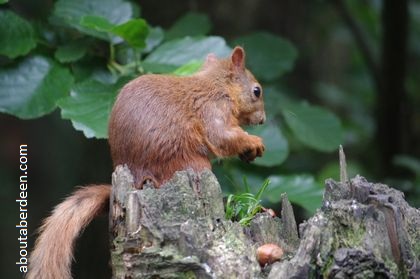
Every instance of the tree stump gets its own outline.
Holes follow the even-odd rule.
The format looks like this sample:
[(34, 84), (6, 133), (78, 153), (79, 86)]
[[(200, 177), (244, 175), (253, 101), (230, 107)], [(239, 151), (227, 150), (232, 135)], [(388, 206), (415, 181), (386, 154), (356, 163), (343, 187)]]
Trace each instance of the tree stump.
[[(118, 166), (113, 175), (113, 191), (110, 201), (111, 256), (114, 279), (132, 278), (323, 278), (402, 278), (419, 276), (420, 234), (420, 213), (405, 202), (401, 193), (384, 185), (369, 183), (360, 176), (347, 183), (339, 183), (327, 180), (323, 206), (310, 220), (300, 226), (300, 240), (298, 236), (292, 208), (286, 196), (282, 196), (282, 211), (280, 219), (266, 213), (258, 214), (247, 228), (226, 219), (221, 189), (214, 175), (209, 170), (198, 174), (190, 170), (177, 172), (171, 180), (159, 189), (147, 187), (141, 190), (134, 189), (132, 176), (126, 167)], [(261, 268), (256, 259), (256, 248), (267, 243), (275, 243), (286, 252), (281, 261)]]
[(414, 278), (420, 278), (420, 211), (409, 206), (406, 202), (402, 193), (383, 184), (370, 183), (360, 175), (348, 182), (340, 183), (327, 179), (322, 208), (308, 221), (300, 225), (300, 232), (301, 238), (300, 245), (292, 258), (272, 265), (268, 278)]

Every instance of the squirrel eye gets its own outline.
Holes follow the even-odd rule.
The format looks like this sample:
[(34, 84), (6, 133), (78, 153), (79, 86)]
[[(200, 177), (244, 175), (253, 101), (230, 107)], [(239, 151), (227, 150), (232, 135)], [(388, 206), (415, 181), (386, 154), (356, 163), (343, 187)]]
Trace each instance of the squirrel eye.
[(256, 97), (259, 98), (261, 94), (261, 88), (258, 86), (256, 86), (253, 88), (253, 92)]

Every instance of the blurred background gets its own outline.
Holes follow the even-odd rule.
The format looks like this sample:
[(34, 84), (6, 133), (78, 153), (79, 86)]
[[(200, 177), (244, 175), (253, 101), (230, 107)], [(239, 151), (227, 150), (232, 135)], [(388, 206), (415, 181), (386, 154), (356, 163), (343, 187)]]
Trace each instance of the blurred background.
[[(267, 177), (271, 182), (263, 197), (263, 205), (277, 209), (281, 192), (287, 192), (299, 221), (309, 218), (321, 204), (323, 184), (326, 178), (339, 179), (338, 146), (343, 145), (347, 158), (349, 177), (359, 174), (374, 182), (386, 183), (404, 192), (410, 205), (420, 207), (420, 0), (319, 0), (315, 1), (271, 0), (158, 1), (88, 0), (0, 0), (0, 113), (0, 149), (1, 257), (0, 262), (3, 278), (22, 278), (15, 263), (19, 260), (18, 231), (15, 226), (18, 221), (19, 169), (19, 144), (28, 144), (28, 194), (30, 246), (34, 243), (36, 229), (53, 208), (74, 190), (74, 186), (110, 182), (112, 164), (106, 139), (106, 123), (110, 108), (121, 84), (138, 75), (150, 72), (182, 74), (190, 74), (197, 69), (208, 51), (225, 57), (235, 45), (242, 45), (247, 53), (247, 65), (264, 87), (268, 124), (249, 129), (264, 138), (268, 150), (264, 157), (248, 165), (236, 159), (214, 162), (214, 170), (226, 194), (244, 191), (244, 176), (252, 192), (256, 192)], [(107, 219), (104, 215), (88, 227), (77, 244), (73, 269), (75, 278), (110, 278)]]

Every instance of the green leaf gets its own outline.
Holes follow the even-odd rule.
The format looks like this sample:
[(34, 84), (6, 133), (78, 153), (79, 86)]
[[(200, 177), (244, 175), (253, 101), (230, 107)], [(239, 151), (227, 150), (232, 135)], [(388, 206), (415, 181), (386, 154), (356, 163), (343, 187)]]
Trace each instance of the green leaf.
[(292, 202), (298, 204), (312, 213), (321, 206), (324, 188), (320, 184), (316, 182), (313, 176), (309, 175), (289, 175), (287, 176), (273, 175), (268, 178), (270, 185), (266, 192), (265, 196), (269, 201), (273, 203), (277, 203), (280, 199), (282, 193), (287, 193), (288, 199)]
[(149, 53), (151, 51), (156, 47), (163, 41), (164, 37), (164, 33), (162, 28), (158, 27), (150, 27), (149, 25), (149, 31), (148, 35), (146, 39), (146, 46), (144, 50), (143, 50), (145, 53)]
[[(55, 4), (53, 14), (51, 20), (54, 23), (66, 26), (69, 26), (78, 30), (83, 33), (102, 39), (109, 40), (109, 37), (104, 33), (94, 29), (97, 28), (101, 29), (106, 26), (106, 22), (107, 22), (113, 25), (118, 25), (128, 21), (135, 16), (136, 10), (132, 3), (122, 0), (58, 0)], [(88, 17), (87, 22), (94, 25), (93, 26), (87, 27), (82, 24), (86, 24), (86, 16)], [(116, 43), (113, 38), (113, 43)]]
[(177, 38), (181, 38), (187, 36), (194, 36), (207, 35), (211, 28), (211, 23), (207, 15), (199, 13), (192, 12), (188, 12), (183, 16), (175, 22), (175, 23), (166, 33), (166, 39), (171, 40)]
[(108, 33), (108, 31), (112, 29), (115, 25), (108, 21), (105, 17), (93, 15), (87, 15), (82, 17), (80, 21), (80, 25), (87, 28), (100, 32)]
[(113, 27), (110, 31), (114, 34), (119, 36), (124, 39), (127, 43), (133, 47), (144, 48), (146, 45), (146, 40), (148, 33), (148, 26), (145, 20), (141, 19), (134, 19), (127, 22), (117, 26)]
[(0, 70), (0, 112), (8, 113), (24, 119), (39, 117), (53, 111), (56, 107), (56, 101), (62, 97), (67, 95), (73, 82), (73, 78), (67, 69), (63, 68), (47, 59), (40, 56), (26, 58), (13, 68), (3, 69)]
[(297, 56), (297, 52), (293, 45), (288, 41), (278, 36), (264, 32), (253, 33), (253, 34), (241, 37), (234, 41), (235, 45), (240, 45), (245, 48), (247, 56), (247, 65), (257, 77), (267, 81), (274, 80), (292, 69)]
[(98, 32), (97, 36), (103, 39), (110, 40), (114, 43), (118, 43), (122, 40), (115, 39), (113, 35), (116, 35), (125, 40), (129, 44), (133, 47), (145, 48), (146, 44), (145, 42), (148, 34), (148, 26), (145, 20), (141, 19), (133, 19), (126, 22), (122, 24), (118, 25), (113, 24), (103, 17), (99, 16), (83, 16), (80, 22), (81, 26), (91, 29), (93, 31)]
[(250, 193), (250, 187), (245, 176), (244, 175), (243, 181), (245, 188), (245, 192), (240, 193), (233, 195), (229, 195), (227, 199), (226, 208), (226, 212), (225, 217), (230, 220), (237, 221), (242, 225), (247, 226), (252, 219), (257, 213), (261, 212), (262, 207), (260, 203), (261, 201), (261, 197), (265, 191), (270, 182), (268, 179), (264, 181), (256, 194)]
[(61, 109), (62, 118), (71, 120), (75, 129), (83, 132), (86, 137), (107, 138), (109, 116), (116, 96), (122, 85), (121, 81), (113, 85), (106, 84), (93, 80), (88, 80), (81, 83), (75, 84), (72, 89), (70, 96), (59, 100), (58, 104)]
[(221, 57), (228, 56), (231, 50), (226, 44), (225, 40), (220, 37), (211, 36), (209, 37), (203, 37), (197, 38), (187, 37), (182, 39), (178, 39), (166, 42), (153, 51), (145, 60), (143, 65), (146, 70), (154, 72), (172, 72), (177, 68), (193, 60), (204, 60), (208, 53), (213, 53)]
[(34, 31), (32, 25), (27, 21), (16, 14), (10, 11), (0, 10), (0, 54), (8, 57), (13, 59), (19, 56), (27, 54), (30, 50), (36, 47), (36, 41)]
[(0, 4), (4, 4), (9, 2), (9, 0), (0, 0)]
[(63, 63), (74, 62), (82, 58), (86, 53), (88, 49), (88, 45), (84, 42), (80, 41), (75, 41), (59, 47), (58, 47), (55, 53), (54, 52), (54, 56), (59, 62)]
[(336, 150), (341, 143), (342, 145), (343, 135), (342, 127), (339, 119), (332, 113), (322, 108), (305, 104), (298, 104), (294, 105), (288, 105), (287, 109), (283, 111), (283, 115), (287, 124), (300, 142), (319, 151), (330, 152)]
[(393, 163), (394, 165), (406, 168), (406, 169), (411, 171), (417, 176), (420, 178), (420, 159), (411, 156), (405, 155), (398, 155), (393, 158)]
[(270, 85), (264, 86), (263, 84), (264, 98), (264, 105), (266, 114), (268, 119), (275, 119), (282, 114), (283, 109), (288, 107), (289, 104), (294, 104), (297, 102), (293, 100), (286, 94), (287, 90), (276, 86)]
[(203, 63), (203, 61), (192, 60), (192, 61), (176, 69), (173, 73), (173, 74), (181, 76), (184, 76), (191, 75), (198, 71), (201, 67)]
[(272, 122), (268, 121), (267, 124), (251, 127), (246, 130), (251, 134), (257, 135), (263, 138), (264, 144), (266, 149), (262, 157), (258, 157), (253, 163), (260, 166), (270, 167), (281, 164), (288, 156), (288, 143), (286, 139), (283, 135), (278, 127)]

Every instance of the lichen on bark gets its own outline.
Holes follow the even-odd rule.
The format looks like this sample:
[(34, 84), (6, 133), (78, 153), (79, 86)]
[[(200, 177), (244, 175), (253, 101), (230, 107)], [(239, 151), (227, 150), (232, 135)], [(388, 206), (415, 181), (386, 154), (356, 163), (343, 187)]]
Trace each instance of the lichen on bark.
[[(406, 203), (402, 193), (385, 185), (370, 183), (360, 176), (342, 183), (327, 179), (323, 203), (314, 216), (299, 226), (299, 238), (291, 204), (284, 195), (282, 199), (282, 210), (280, 218), (265, 213), (257, 214), (247, 228), (225, 219), (222, 191), (215, 177), (209, 170), (198, 174), (189, 170), (176, 173), (170, 181), (158, 189), (147, 187), (141, 190), (135, 189), (129, 169), (119, 166), (113, 176), (113, 191), (110, 201), (110, 212), (111, 254), (114, 278), (322, 278), (420, 278), (419, 250), (420, 236), (420, 212)], [(267, 243), (275, 243), (286, 252), (280, 261), (260, 268), (256, 258), (256, 248)]]

